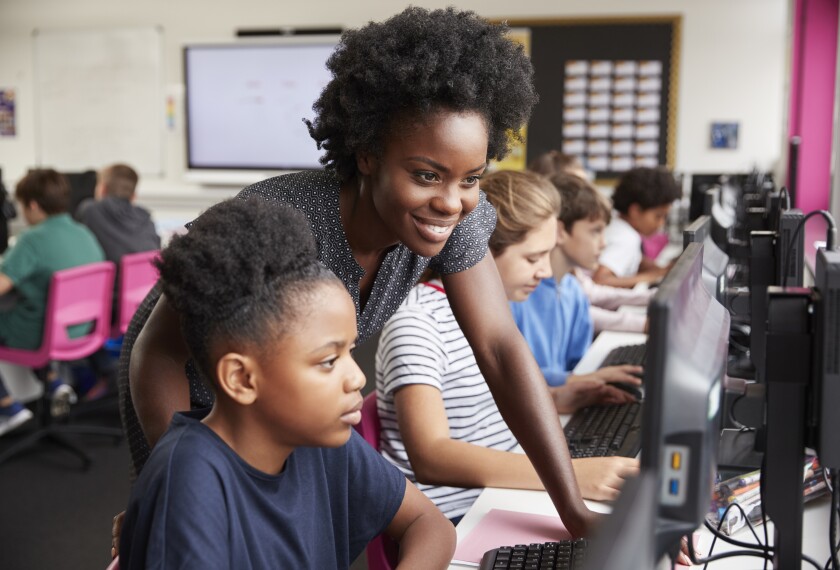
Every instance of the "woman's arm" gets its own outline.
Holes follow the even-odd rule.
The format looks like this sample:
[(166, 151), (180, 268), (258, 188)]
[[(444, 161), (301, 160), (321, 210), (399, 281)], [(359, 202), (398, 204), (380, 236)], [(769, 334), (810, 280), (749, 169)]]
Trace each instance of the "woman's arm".
[(400, 545), (400, 559), (397, 568), (401, 570), (446, 568), (454, 553), (456, 541), (456, 533), (453, 525), (430, 500), (411, 483), (406, 482), (403, 500), (396, 514), (384, 532)]
[(576, 537), (585, 536), (591, 529), (596, 517), (583, 503), (575, 477), (567, 443), (545, 381), (527, 345), (513, 322), (500, 278), (489, 251), (483, 260), (468, 270), (443, 276), (443, 281), (453, 311), (459, 324), (475, 354), (479, 367), (491, 390), (502, 415), (532, 462), (568, 530)]
[(142, 429), (152, 448), (166, 430), (175, 411), (190, 410), (189, 385), (184, 371), (189, 352), (182, 335), (178, 315), (168, 303), (165, 296), (161, 295), (133, 346), (130, 359), (129, 382), (133, 403)]

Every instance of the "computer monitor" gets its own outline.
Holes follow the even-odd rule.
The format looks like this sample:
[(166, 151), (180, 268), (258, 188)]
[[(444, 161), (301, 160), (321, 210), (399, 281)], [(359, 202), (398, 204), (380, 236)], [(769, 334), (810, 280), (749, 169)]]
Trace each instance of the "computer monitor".
[(322, 168), (319, 160), (322, 153), (310, 136), (303, 119), (314, 119), (313, 104), (332, 77), (325, 64), (338, 42), (339, 35), (329, 36), (291, 36), (230, 43), (196, 44), (184, 46), (184, 73), (186, 118), (187, 166), (195, 176), (215, 170), (272, 171)]
[(699, 526), (709, 508), (721, 425), (720, 412), (723, 378), (727, 356), (730, 321), (728, 312), (707, 290), (702, 284), (703, 244), (690, 243), (661, 284), (648, 306), (649, 333), (644, 381), (646, 392), (643, 414), (641, 463), (643, 469), (653, 470), (658, 476), (658, 506), (655, 552), (657, 558), (677, 545), (681, 537)]
[(812, 396), (812, 405), (817, 407), (816, 413), (810, 415), (818, 418), (812, 444), (817, 451), (821, 462), (827, 468), (840, 469), (840, 414), (836, 413), (840, 405), (840, 250), (829, 251), (821, 249), (817, 252), (814, 288), (816, 293), (814, 306), (815, 322), (815, 347), (814, 390)]
[(691, 243), (699, 243), (704, 245), (703, 262), (703, 282), (707, 289), (720, 303), (725, 305), (725, 299), (728, 282), (727, 270), (729, 265), (729, 256), (717, 246), (711, 238), (710, 233), (711, 218), (705, 214), (693, 222), (684, 230), (683, 237), (684, 247)]
[(658, 505), (657, 498), (657, 482), (655, 473), (642, 471), (638, 476), (626, 481), (612, 512), (592, 539), (587, 551), (587, 558), (583, 566), (583, 570), (630, 570), (651, 569), (655, 567), (654, 542), (651, 530), (655, 525)]

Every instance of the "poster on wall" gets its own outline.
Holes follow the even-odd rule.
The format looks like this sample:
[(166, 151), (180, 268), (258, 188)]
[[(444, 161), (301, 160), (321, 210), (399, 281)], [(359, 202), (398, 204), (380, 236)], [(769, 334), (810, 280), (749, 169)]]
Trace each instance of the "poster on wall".
[(598, 172), (619, 172), (640, 166), (657, 166), (660, 153), (661, 111), (663, 62), (658, 60), (566, 60), (564, 69), (562, 152), (578, 156), (588, 169)]
[(0, 137), (14, 137), (16, 133), (15, 93), (15, 89), (4, 89), (0, 88)]

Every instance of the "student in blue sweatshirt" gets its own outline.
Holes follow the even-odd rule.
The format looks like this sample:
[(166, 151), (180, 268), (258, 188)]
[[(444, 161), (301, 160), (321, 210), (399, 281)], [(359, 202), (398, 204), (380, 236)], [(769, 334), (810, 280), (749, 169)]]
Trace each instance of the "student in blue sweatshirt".
[(589, 310), (589, 302), (579, 282), (572, 272), (575, 268), (592, 269), (597, 266), (599, 255), (604, 247), (604, 230), (610, 218), (610, 209), (605, 200), (591, 184), (576, 176), (560, 174), (551, 179), (561, 196), (562, 208), (558, 220), (557, 243), (551, 254), (552, 277), (543, 280), (526, 301), (510, 303), (515, 321), (530, 347), (549, 386), (560, 386), (572, 381), (589, 380), (604, 382), (623, 382), (640, 385), (641, 367), (628, 365), (605, 367), (585, 375), (570, 374), (592, 342), (593, 325)]

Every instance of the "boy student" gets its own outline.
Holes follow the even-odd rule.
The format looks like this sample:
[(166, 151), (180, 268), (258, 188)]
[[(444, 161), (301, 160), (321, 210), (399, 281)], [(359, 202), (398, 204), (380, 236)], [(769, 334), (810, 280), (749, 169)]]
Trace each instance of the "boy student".
[(555, 175), (552, 180), (555, 192), (559, 192), (563, 205), (558, 218), (556, 243), (549, 256), (553, 275), (541, 280), (531, 296), (521, 302), (511, 303), (514, 320), (528, 343), (549, 386), (558, 386), (580, 381), (627, 382), (637, 385), (641, 382), (634, 374), (642, 373), (641, 367), (626, 365), (605, 367), (585, 375), (575, 375), (570, 373), (589, 347), (593, 334), (593, 326), (589, 311), (589, 302), (579, 282), (571, 272), (576, 268), (590, 269), (597, 265), (598, 257), (604, 246), (604, 229), (610, 218), (610, 210), (605, 200), (594, 187), (578, 177), (569, 175)]
[[(384, 327), (377, 351), (376, 366), (378, 408), (382, 425), (382, 454), (412, 480), (455, 523), (465, 514), (485, 486), (536, 489), (544, 488), (527, 456), (510, 451), (518, 444), (500, 414), (464, 334), (455, 318), (443, 282), (436, 278), (417, 285)], [(559, 196), (548, 181), (533, 173), (500, 171), (483, 177), (481, 186), (497, 213), (498, 222), (489, 242), (507, 299), (518, 302), (526, 298), (540, 281), (551, 274), (548, 256), (556, 241), (556, 218), (560, 204)], [(574, 470), (583, 497), (591, 499), (614, 499), (624, 476), (636, 472), (637, 462), (624, 458), (573, 459)], [(550, 390), (556, 409), (565, 413), (593, 403), (617, 403), (629, 401), (629, 396), (599, 381), (584, 381)], [(510, 318), (502, 313), (496, 318)]]
[[(606, 330), (630, 332), (645, 332), (647, 321), (646, 315), (634, 312), (618, 311), (619, 307), (627, 305), (640, 306), (647, 306), (654, 291), (649, 289), (639, 290), (595, 284), (591, 276), (592, 272), (597, 266), (597, 261), (594, 266), (586, 268), (579, 267), (573, 268), (573, 273), (580, 283), (590, 303), (589, 311), (596, 334)], [(543, 175), (552, 180), (558, 188), (568, 183), (574, 185), (574, 180), (568, 181), (569, 175), (591, 182), (591, 175), (584, 168), (579, 158), (553, 149), (538, 156), (527, 166), (529, 170)], [(604, 223), (610, 223), (608, 214)]]
[(673, 202), (680, 197), (681, 191), (671, 173), (663, 168), (640, 168), (630, 169), (621, 177), (612, 197), (613, 207), (617, 211), (606, 231), (606, 247), (599, 259), (600, 265), (593, 275), (593, 280), (598, 283), (622, 287), (632, 287), (641, 282), (649, 283), (660, 280), (670, 268), (657, 266), (653, 260), (644, 256), (642, 250), (642, 236), (651, 236), (663, 227)]
[[(66, 179), (53, 169), (31, 170), (17, 185), (15, 195), (21, 206), (22, 215), (31, 228), (19, 236), (14, 246), (7, 251), (0, 266), (0, 296), (15, 293), (15, 301), (10, 308), (0, 311), (0, 345), (34, 351), (41, 345), (50, 282), (53, 272), (104, 260), (103, 251), (89, 230), (71, 219), (68, 211), (70, 190)], [(17, 427), (32, 417), (32, 413), (11, 397), (0, 378), (0, 435)], [(77, 398), (74, 390), (51, 371), (48, 376), (49, 382), (46, 388), (51, 399), (51, 413), (56, 416), (66, 413)]]
[(176, 414), (133, 487), (121, 535), (120, 567), (126, 569), (154, 568), (249, 569), (288, 568), (347, 568), (373, 537), (384, 531), (400, 543), (400, 568), (445, 568), (455, 548), (454, 528), (428, 500), (351, 429), (361, 418), (363, 375), (351, 355), (357, 337), (355, 306), (340, 281), (316, 259), (317, 249), (305, 216), (290, 207), (256, 198), (228, 200), (210, 208), (193, 225), (188, 235), (175, 238), (159, 262), (163, 291), (178, 314), (186, 343), (217, 397), (211, 409)]
[(95, 199), (87, 199), (80, 204), (76, 212), (76, 217), (92, 231), (103, 248), (106, 258), (118, 265), (122, 257), (127, 254), (159, 249), (161, 242), (148, 211), (134, 204), (136, 187), (139, 179), (137, 172), (126, 164), (114, 164), (100, 171), (95, 192)]

